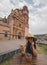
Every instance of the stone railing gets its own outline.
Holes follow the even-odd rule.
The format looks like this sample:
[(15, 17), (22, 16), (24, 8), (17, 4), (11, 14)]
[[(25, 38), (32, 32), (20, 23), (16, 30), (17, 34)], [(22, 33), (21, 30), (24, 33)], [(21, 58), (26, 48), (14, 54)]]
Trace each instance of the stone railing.
[(6, 40), (17, 39), (21, 39), (26, 38), (24, 36), (17, 34), (10, 34), (2, 32), (2, 34), (0, 31), (0, 40)]

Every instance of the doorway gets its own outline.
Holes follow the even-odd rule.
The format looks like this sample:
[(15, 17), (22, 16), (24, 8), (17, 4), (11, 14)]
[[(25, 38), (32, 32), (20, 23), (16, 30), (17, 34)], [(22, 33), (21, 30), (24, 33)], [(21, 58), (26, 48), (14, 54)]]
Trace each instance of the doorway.
[(18, 35), (18, 39), (21, 39), (21, 32), (19, 32)]

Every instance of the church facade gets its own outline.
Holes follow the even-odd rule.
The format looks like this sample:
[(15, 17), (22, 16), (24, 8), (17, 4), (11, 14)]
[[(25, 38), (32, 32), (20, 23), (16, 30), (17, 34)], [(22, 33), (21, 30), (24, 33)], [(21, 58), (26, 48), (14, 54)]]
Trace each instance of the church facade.
[(19, 37), (19, 39), (23, 38), (28, 35), (29, 25), (28, 23), (29, 17), (28, 15), (29, 13), (27, 6), (25, 6), (21, 9), (17, 9), (13, 10), (12, 8), (12, 10), (8, 17), (6, 18), (7, 17), (1, 18), (0, 19), (0, 39), (4, 38), (13, 39), (18, 39)]

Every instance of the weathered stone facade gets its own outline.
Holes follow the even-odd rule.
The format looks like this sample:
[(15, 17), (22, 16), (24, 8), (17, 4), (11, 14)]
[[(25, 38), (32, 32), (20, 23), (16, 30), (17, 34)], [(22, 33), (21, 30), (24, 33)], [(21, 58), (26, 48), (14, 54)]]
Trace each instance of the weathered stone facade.
[[(4, 33), (8, 33), (9, 35), (10, 30), (9, 23), (8, 23), (6, 18), (0, 18), (0, 39), (5, 39), (6, 38)], [(8, 38), (8, 35), (7, 36)]]
[[(18, 9), (12, 10), (10, 14), (7, 18), (8, 19), (4, 18), (1, 18), (0, 21), (0, 31), (1, 33), (4, 32), (8, 34), (9, 34), (8, 37), (10, 39), (14, 38), (15, 39), (22, 38), (26, 36), (27, 34), (28, 36), (28, 28), (29, 30), (28, 22), (29, 16), (28, 15), (29, 11), (28, 13), (28, 9), (25, 5), (23, 8), (24, 9)], [(0, 34), (0, 36), (1, 38), (3, 34)], [(19, 36), (14, 36), (17, 35)], [(11, 35), (10, 36), (10, 34), (11, 34)], [(7, 36), (6, 35), (6, 37), (7, 37)]]

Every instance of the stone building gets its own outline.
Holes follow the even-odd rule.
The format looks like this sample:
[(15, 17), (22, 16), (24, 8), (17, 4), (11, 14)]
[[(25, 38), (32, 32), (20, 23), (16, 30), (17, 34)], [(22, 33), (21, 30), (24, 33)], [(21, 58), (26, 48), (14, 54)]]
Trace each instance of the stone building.
[[(28, 17), (29, 12), (27, 6), (25, 6), (21, 9), (17, 9), (13, 10), (12, 8), (12, 10), (8, 17), (7, 16), (7, 20), (5, 16), (5, 18), (0, 18), (0, 37), (2, 37), (2, 35), (6, 37), (4, 38), (9, 37), (7, 38), (12, 39), (15, 38), (13, 39), (24, 38), (27, 34), (28, 36), (28, 32), (29, 26), (28, 24), (29, 16)], [(3, 35), (4, 31), (5, 33), (5, 35)], [(3, 34), (1, 34), (1, 33), (2, 33)], [(7, 36), (7, 34), (8, 34), (8, 35)]]
[(9, 36), (5, 34), (3, 33), (8, 33), (9, 35), (10, 28), (8, 24), (9, 24), (7, 21), (6, 17), (4, 18), (0, 18), (0, 39), (3, 39)]

